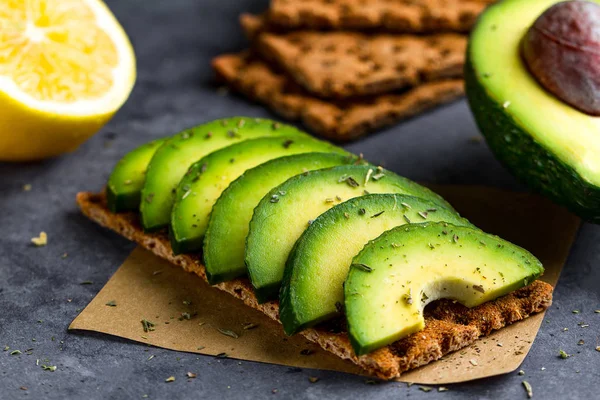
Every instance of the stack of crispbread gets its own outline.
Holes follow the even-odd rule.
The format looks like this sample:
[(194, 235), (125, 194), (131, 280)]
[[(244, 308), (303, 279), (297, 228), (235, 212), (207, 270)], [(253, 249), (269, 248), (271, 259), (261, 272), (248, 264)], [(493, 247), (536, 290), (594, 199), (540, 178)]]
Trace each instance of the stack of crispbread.
[(270, 8), (262, 15), (241, 14), (240, 21), (252, 48), (241, 53), (217, 56), (212, 63), (217, 74), (228, 86), (265, 105), (287, 119), (299, 121), (314, 132), (335, 141), (347, 141), (453, 100), (463, 94), (462, 75), (468, 32), (481, 11), (495, 0), (272, 0)]

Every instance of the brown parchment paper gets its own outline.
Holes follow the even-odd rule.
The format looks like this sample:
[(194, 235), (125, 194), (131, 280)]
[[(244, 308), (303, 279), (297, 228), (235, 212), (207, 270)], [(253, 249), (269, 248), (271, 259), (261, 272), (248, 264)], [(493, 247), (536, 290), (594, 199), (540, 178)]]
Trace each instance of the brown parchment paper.
[[(323, 350), (300, 336), (286, 337), (280, 325), (261, 313), (244, 305), (226, 293), (211, 287), (196, 276), (188, 273), (141, 248), (136, 248), (98, 294), (68, 328), (101, 332), (168, 349), (211, 355), (225, 354), (232, 358), (307, 368), (325, 369), (360, 374), (359, 368)], [(528, 249), (542, 261), (546, 269), (543, 279), (555, 286), (579, 225), (579, 219), (563, 209), (536, 195), (507, 192), (492, 188), (461, 186), (441, 186), (433, 188), (442, 195), (464, 216), (485, 231), (496, 234)], [(532, 345), (544, 315), (539, 314), (501, 330), (460, 351), (456, 352), (426, 366), (404, 374), (398, 380), (426, 384), (444, 384), (461, 382), (511, 372), (518, 368)], [(143, 332), (142, 318), (156, 324), (153, 331)], [(229, 337), (224, 331), (233, 331), (238, 338)], [(249, 323), (257, 326), (248, 330)], [(113, 301), (117, 306), (106, 305)]]

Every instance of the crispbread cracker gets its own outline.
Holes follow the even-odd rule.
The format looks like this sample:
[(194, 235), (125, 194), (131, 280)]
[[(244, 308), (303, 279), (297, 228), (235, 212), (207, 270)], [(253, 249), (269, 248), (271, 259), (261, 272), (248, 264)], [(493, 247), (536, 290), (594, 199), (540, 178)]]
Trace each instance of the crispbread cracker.
[(252, 99), (264, 104), (286, 119), (299, 120), (311, 130), (325, 137), (338, 142), (351, 140), (382, 127), (387, 126), (435, 107), (453, 101), (464, 94), (463, 81), (456, 79), (425, 83), (402, 93), (395, 93), (342, 101), (325, 101), (310, 95), (285, 75), (272, 71), (264, 61), (254, 58), (248, 53), (222, 55), (213, 60), (213, 67), (220, 78), (233, 88)]
[[(481, 336), (525, 318), (534, 313), (544, 311), (552, 302), (552, 288), (549, 284), (536, 280), (530, 285), (498, 299), (470, 309), (451, 301), (438, 301), (425, 311), (426, 326), (424, 330), (364, 356), (355, 357), (345, 331), (320, 328), (308, 329), (302, 332), (305, 337), (318, 344), (324, 349), (363, 368), (365, 372), (383, 379), (392, 379), (409, 370), (429, 363), (449, 353), (469, 345)], [(95, 222), (112, 230), (135, 242), (159, 256), (206, 280), (205, 270), (197, 254), (173, 255), (167, 233), (143, 233), (137, 214), (131, 213), (112, 214), (107, 208), (105, 193), (95, 194), (87, 192), (82, 192), (77, 195), (77, 202), (83, 213)], [(237, 279), (214, 286), (241, 300), (247, 305), (262, 312), (274, 320), (278, 320), (278, 302), (258, 304), (249, 281), (245, 279)]]
[(266, 60), (272, 60), (306, 90), (320, 97), (331, 98), (342, 98), (385, 93), (414, 86), (426, 81), (445, 79), (462, 78), (467, 40), (467, 36), (456, 34), (440, 34), (428, 36), (379, 34), (373, 35), (345, 32), (322, 32), (300, 31), (282, 35), (270, 33), (257, 34), (255, 47)]
[(473, 25), (476, 19), (486, 6), (495, 2), (494, 0), (342, 0), (272, 0), (268, 14), (269, 24), (288, 29), (308, 28), (313, 29), (375, 30), (380, 31), (409, 33), (456, 32), (468, 32)]

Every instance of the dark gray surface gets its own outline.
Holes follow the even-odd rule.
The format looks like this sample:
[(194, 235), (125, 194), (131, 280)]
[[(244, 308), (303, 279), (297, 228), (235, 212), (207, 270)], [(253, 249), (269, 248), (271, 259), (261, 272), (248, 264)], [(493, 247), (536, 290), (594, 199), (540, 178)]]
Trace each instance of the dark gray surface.
[[(70, 398), (141, 398), (145, 393), (152, 399), (199, 398), (344, 398), (361, 396), (371, 398), (518, 399), (527, 397), (520, 381), (527, 379), (532, 385), (537, 399), (598, 398), (600, 352), (593, 350), (600, 339), (600, 315), (592, 311), (600, 307), (600, 228), (584, 224), (555, 293), (555, 301), (524, 365), (525, 377), (513, 374), (449, 387), (450, 391), (426, 393), (400, 383), (365, 384), (365, 378), (338, 373), (309, 370), (293, 373), (286, 367), (201, 356), (158, 349), (99, 334), (67, 333), (67, 325), (100, 289), (132, 249), (134, 245), (92, 223), (79, 214), (73, 200), (77, 191), (101, 189), (114, 163), (129, 150), (146, 141), (213, 118), (236, 115), (271, 116), (264, 109), (235, 96), (219, 96), (210, 83), (209, 59), (218, 53), (241, 48), (244, 42), (236, 21), (238, 12), (264, 9), (266, 2), (183, 0), (160, 1), (136, 0), (113, 0), (108, 2), (130, 35), (138, 56), (139, 78), (131, 98), (113, 121), (76, 153), (42, 163), (19, 165), (0, 164), (0, 347), (9, 346), (11, 350), (0, 353), (0, 399), (29, 398), (61, 399)], [(445, 183), (481, 184), (520, 189), (511, 176), (495, 161), (486, 146), (469, 140), (478, 134), (465, 103), (461, 101), (398, 126), (347, 147), (412, 179)], [(49, 234), (49, 245), (35, 249), (28, 241), (43, 229)], [(35, 361), (59, 367), (55, 372), (44, 371)], [(31, 349), (31, 355), (8, 355), (14, 349)], [(574, 356), (563, 361), (557, 357), (560, 348)], [(199, 375), (189, 383), (183, 375), (189, 370)], [(170, 375), (178, 377), (175, 383), (163, 382)], [(321, 380), (311, 385), (307, 377), (317, 376)], [(23, 184), (33, 184), (30, 193), (22, 190)], [(584, 320), (590, 327), (577, 326)], [(78, 284), (89, 279), (91, 285)], [(583, 338), (585, 345), (576, 345)]]

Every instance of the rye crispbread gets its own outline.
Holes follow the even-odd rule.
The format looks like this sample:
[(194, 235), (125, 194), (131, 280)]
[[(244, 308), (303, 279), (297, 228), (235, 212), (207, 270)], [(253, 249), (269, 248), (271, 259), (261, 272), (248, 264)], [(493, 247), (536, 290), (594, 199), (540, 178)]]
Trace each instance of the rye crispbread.
[(259, 17), (245, 14), (239, 18), (246, 34), (254, 43), (253, 48), (267, 61), (276, 64), (305, 89), (319, 97), (328, 98), (344, 98), (385, 93), (417, 85), (422, 82), (445, 79), (462, 78), (467, 41), (467, 36), (450, 33), (425, 36), (380, 34), (375, 35), (347, 32), (323, 32), (299, 31), (286, 34), (276, 34), (268, 32), (259, 33), (261, 22)]
[[(433, 304), (425, 310), (426, 329), (364, 356), (356, 357), (351, 347), (346, 333), (342, 329), (320, 328), (308, 329), (302, 332), (306, 338), (318, 344), (324, 349), (359, 366), (367, 373), (386, 380), (397, 378), (402, 373), (434, 361), (447, 354), (470, 345), (478, 338), (546, 309), (552, 302), (552, 285), (537, 280), (528, 286), (495, 300), (471, 309), (450, 301), (441, 300)], [(205, 271), (198, 254), (173, 255), (167, 234), (163, 232), (159, 233), (144, 233), (139, 223), (138, 215), (134, 212), (115, 214), (110, 212), (106, 206), (106, 198), (104, 193), (95, 194), (87, 192), (82, 192), (77, 194), (77, 202), (83, 213), (93, 221), (116, 232), (189, 272), (195, 273), (206, 281)], [(249, 281), (245, 279), (237, 279), (214, 286), (241, 300), (247, 305), (262, 312), (274, 320), (278, 320), (278, 302), (258, 304)]]
[(372, 30), (399, 33), (468, 32), (474, 24), (477, 17), (487, 5), (492, 4), (496, 0), (310, 0), (272, 0), (268, 13), (269, 24), (278, 28), (291, 30), (300, 28), (342, 30)]
[(349, 100), (326, 101), (310, 95), (284, 74), (275, 72), (263, 61), (246, 53), (223, 55), (213, 59), (212, 65), (219, 78), (229, 86), (253, 100), (265, 104), (276, 113), (289, 120), (299, 120), (310, 130), (329, 139), (340, 142), (351, 140), (382, 127), (395, 123), (456, 99), (464, 94), (463, 81), (458, 79), (445, 80), (425, 83), (404, 92), (358, 98)]

